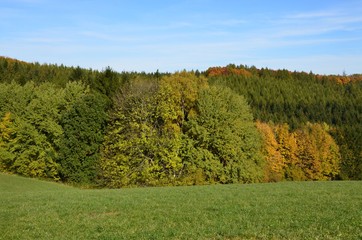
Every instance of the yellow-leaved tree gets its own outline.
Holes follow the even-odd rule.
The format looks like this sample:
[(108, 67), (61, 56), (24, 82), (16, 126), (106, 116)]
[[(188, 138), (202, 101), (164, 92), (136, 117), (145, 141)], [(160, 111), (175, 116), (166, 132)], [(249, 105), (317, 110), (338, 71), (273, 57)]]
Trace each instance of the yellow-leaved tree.
[(340, 155), (338, 146), (332, 137), (328, 132), (330, 127), (326, 124), (311, 123), (307, 123), (304, 127), (296, 132), (298, 148), (297, 154), (299, 161), (303, 167), (303, 170), (307, 179), (312, 180), (330, 180), (339, 174), (340, 166)]
[(6, 171), (10, 166), (10, 162), (12, 158), (10, 152), (6, 150), (8, 149), (12, 138), (12, 135), (14, 131), (12, 126), (13, 124), (11, 118), (11, 113), (7, 111), (4, 116), (0, 122), (0, 171)]
[(258, 121), (257, 120), (256, 125), (263, 138), (263, 153), (266, 157), (266, 161), (264, 177), (264, 181), (269, 182), (276, 181), (280, 181), (284, 179), (284, 171), (286, 163), (285, 162), (286, 158), (282, 156), (279, 146), (274, 133), (273, 128), (274, 127), (269, 124)]
[(298, 147), (295, 135), (296, 133), (290, 132), (288, 124), (285, 123), (281, 125), (277, 125), (274, 129), (276, 135), (276, 139), (278, 143), (278, 151), (282, 156), (284, 164), (284, 172), (286, 180), (305, 180), (305, 177), (302, 168), (303, 167), (300, 163), (297, 156), (297, 151)]

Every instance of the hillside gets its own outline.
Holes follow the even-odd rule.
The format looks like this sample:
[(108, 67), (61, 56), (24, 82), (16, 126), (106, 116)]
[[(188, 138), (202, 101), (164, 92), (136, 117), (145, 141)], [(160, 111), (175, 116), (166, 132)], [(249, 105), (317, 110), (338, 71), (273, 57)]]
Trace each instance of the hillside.
[(339, 144), (342, 156), (342, 171), (345, 178), (361, 179), (362, 169), (362, 163), (361, 159), (362, 149), (362, 83), (360, 75), (357, 74), (349, 76), (337, 76), (333, 75), (327, 76), (310, 73), (300, 72), (291, 72), (283, 70), (257, 69), (253, 67), (230, 65), (226, 67), (209, 68), (206, 73), (211, 83), (216, 84), (220, 84), (229, 87), (241, 95), (246, 97), (256, 119), (266, 122), (278, 124), (282, 124), (287, 123), (291, 130), (299, 128), (308, 122), (315, 123), (326, 123), (332, 128), (331, 133)]
[(206, 72), (148, 73), (126, 72), (118, 73), (108, 67), (102, 71), (36, 63), (27, 63), (7, 58), (0, 58), (0, 171), (73, 183), (104, 187), (179, 185), (194, 185), (216, 183), (241, 183), (298, 180), (362, 179), (362, 82), (359, 75), (343, 76), (324, 76), (307, 73), (282, 70), (259, 69), (242, 65), (210, 68)]

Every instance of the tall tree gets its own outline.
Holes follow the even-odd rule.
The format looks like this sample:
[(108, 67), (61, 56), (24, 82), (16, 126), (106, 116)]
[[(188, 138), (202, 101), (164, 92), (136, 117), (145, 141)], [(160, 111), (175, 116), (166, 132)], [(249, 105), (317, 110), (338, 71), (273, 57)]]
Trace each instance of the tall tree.
[(308, 123), (301, 129), (296, 132), (296, 135), (298, 147), (297, 155), (300, 163), (303, 167), (303, 170), (307, 179), (314, 180), (330, 180), (334, 178), (339, 174), (340, 168), (340, 157), (339, 148), (332, 137), (328, 132), (329, 126), (325, 124), (312, 124)]
[(167, 124), (166, 113), (159, 106), (164, 103), (159, 102), (160, 97), (157, 95), (158, 87), (157, 83), (141, 79), (137, 79), (121, 89), (115, 100), (115, 108), (111, 114), (112, 118), (102, 151), (102, 155), (100, 180), (101, 184), (111, 187), (119, 187), (129, 185), (151, 185), (170, 184), (175, 179), (176, 173), (180, 167), (181, 160), (177, 153), (179, 142), (178, 135)]
[(166, 76), (161, 79), (160, 85), (159, 96), (161, 105), (159, 107), (159, 111), (163, 112), (168, 115), (163, 116), (164, 119), (177, 125), (180, 129), (183, 127), (183, 123), (188, 120), (190, 116), (195, 113), (195, 105), (201, 90), (207, 88), (208, 84), (206, 78), (201, 76), (199, 77), (192, 73), (184, 71), (168, 76)]
[(280, 149), (274, 133), (273, 127), (268, 124), (257, 121), (256, 125), (258, 129), (261, 133), (263, 138), (263, 152), (266, 158), (265, 173), (265, 178), (264, 180), (268, 182), (273, 181), (280, 181), (284, 179), (284, 172), (286, 165), (285, 160), (279, 150)]
[(285, 178), (289, 180), (305, 180), (305, 176), (303, 171), (303, 167), (299, 161), (298, 162), (297, 151), (298, 147), (295, 134), (289, 130), (289, 125), (285, 123), (286, 124), (278, 125), (275, 128), (276, 139), (278, 143), (278, 151), (282, 156), (285, 168), (284, 172), (285, 174)]
[(13, 138), (14, 130), (13, 121), (11, 118), (11, 113), (7, 112), (4, 116), (0, 122), (0, 171), (5, 171), (10, 168), (12, 160), (13, 160), (13, 156), (8, 150), (10, 145)]
[(89, 184), (94, 183), (97, 172), (97, 165), (98, 167), (100, 145), (103, 141), (106, 118), (105, 108), (106, 102), (103, 96), (96, 94), (89, 93), (87, 88), (82, 83), (69, 83), (65, 89), (66, 102), (66, 106), (61, 116), (60, 123), (64, 132), (61, 138), (59, 146), (59, 162), (61, 166), (60, 171), (61, 177), (63, 181)]
[(198, 153), (198, 158), (195, 159), (187, 158), (187, 165), (196, 165), (196, 169), (201, 169), (206, 178), (206, 182), (219, 182), (223, 183), (242, 182), (255, 182), (263, 180), (263, 160), (260, 154), (261, 142), (261, 138), (253, 122), (253, 118), (249, 108), (244, 98), (234, 93), (228, 88), (214, 86), (201, 91), (197, 104), (197, 115), (188, 122), (186, 128), (186, 134), (192, 141), (193, 147)]
[[(59, 166), (56, 161), (57, 157), (57, 150), (60, 138), (63, 133), (63, 129), (59, 124), (61, 106), (63, 106), (64, 92), (51, 84), (43, 84), (38, 87), (34, 87), (34, 92), (30, 101), (23, 112), (18, 112), (15, 121), (16, 129), (15, 133), (14, 146), (10, 149), (15, 156), (11, 170), (15, 172), (26, 176), (39, 177), (58, 179), (58, 174)], [(28, 88), (24, 85), (24, 91)]]

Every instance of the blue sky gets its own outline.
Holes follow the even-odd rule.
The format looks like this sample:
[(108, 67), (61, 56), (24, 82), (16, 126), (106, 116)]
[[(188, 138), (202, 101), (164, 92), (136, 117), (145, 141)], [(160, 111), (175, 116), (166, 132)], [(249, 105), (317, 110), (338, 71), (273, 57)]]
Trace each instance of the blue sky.
[(0, 0), (0, 55), (31, 62), (54, 63), (102, 70), (108, 66), (118, 71), (141, 71), (152, 72), (157, 70), (173, 72), (179, 70), (205, 70), (211, 66), (223, 66), (231, 63), (251, 66), (302, 71), (324, 74), (362, 73), (362, 0), (305, 0), (301, 1), (283, 0), (217, 0), (127, 0), (122, 1), (48, 0)]

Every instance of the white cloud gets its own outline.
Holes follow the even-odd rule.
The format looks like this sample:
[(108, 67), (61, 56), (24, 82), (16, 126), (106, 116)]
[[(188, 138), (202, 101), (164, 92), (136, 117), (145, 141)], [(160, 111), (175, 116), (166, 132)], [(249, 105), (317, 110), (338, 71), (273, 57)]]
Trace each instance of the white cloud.
[[(301, 12), (293, 14), (277, 14), (273, 12), (262, 15), (257, 13), (243, 15), (231, 14), (217, 15), (205, 13), (182, 13), (182, 16), (154, 16), (152, 12), (146, 17), (134, 20), (117, 17), (110, 18), (95, 11), (91, 13), (86, 11), (78, 14), (77, 10), (58, 11), (56, 17), (43, 13), (50, 5), (49, 1), (41, 8), (40, 15), (35, 12), (24, 14), (24, 9), (20, 8), (5, 9), (0, 7), (0, 19), (4, 19), (0, 25), (5, 23), (9, 26), (0, 40), (0, 44), (5, 54), (25, 60), (45, 62), (61, 63), (101, 69), (108, 65), (117, 70), (155, 71), (157, 69), (168, 71), (197, 68), (201, 70), (210, 66), (230, 63), (265, 66), (320, 72), (330, 68), (323, 65), (327, 60), (337, 69), (337, 63), (350, 62), (351, 71), (344, 67), (349, 72), (358, 71), (355, 61), (361, 62), (362, 47), (347, 51), (342, 57), (340, 49), (355, 48), (362, 40), (362, 16), (355, 11), (344, 8), (332, 8), (324, 10)], [(35, 4), (45, 2), (45, 0), (14, 0), (21, 3)], [(26, 18), (15, 23), (8, 19), (16, 19), (22, 15)], [(42, 21), (50, 17), (51, 24)], [(25, 19), (34, 24), (24, 25)]]
[(292, 19), (303, 20), (307, 20), (319, 18), (328, 18), (338, 16), (340, 15), (340, 12), (335, 10), (323, 10), (321, 11), (316, 11), (302, 12), (298, 12), (294, 14), (289, 14), (284, 17), (287, 19)]

